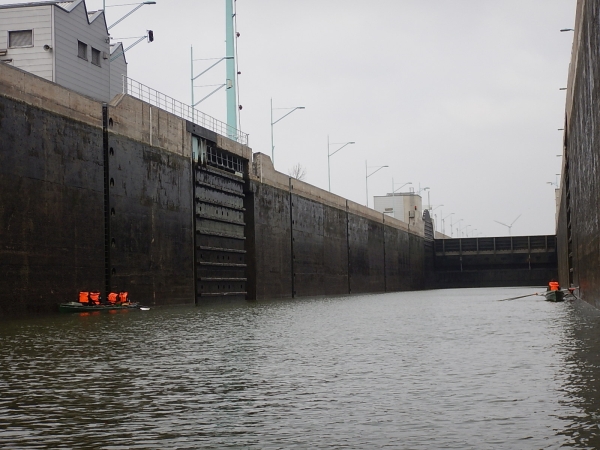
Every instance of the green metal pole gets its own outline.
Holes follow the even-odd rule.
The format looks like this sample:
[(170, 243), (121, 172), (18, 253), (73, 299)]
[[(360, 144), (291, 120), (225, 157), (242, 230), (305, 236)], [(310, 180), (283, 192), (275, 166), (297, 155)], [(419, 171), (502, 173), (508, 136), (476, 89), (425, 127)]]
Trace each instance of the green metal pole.
[(231, 87), (227, 91), (227, 114), (228, 136), (237, 141), (237, 128), (236, 81), (235, 64), (234, 23), (234, 17), (233, 0), (226, 0), (226, 56), (230, 58), (226, 60), (226, 75)]

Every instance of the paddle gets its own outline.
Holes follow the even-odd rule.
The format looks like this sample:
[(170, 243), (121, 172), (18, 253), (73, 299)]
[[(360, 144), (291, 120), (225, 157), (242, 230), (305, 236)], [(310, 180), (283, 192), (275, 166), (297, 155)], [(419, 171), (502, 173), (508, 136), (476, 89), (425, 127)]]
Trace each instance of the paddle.
[(520, 296), (509, 298), (497, 300), (500, 301), (505, 301), (514, 300), (531, 296), (543, 295), (539, 293), (533, 293), (535, 294), (531, 294)]

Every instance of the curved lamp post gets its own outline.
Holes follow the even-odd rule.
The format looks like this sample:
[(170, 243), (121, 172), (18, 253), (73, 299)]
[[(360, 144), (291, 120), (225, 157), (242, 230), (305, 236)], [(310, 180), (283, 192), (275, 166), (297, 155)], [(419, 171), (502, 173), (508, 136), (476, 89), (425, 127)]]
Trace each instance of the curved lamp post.
[[(455, 214), (453, 213), (451, 213), (445, 217), (442, 218), (443, 235), (444, 234), (445, 236), (445, 219)], [(452, 220), (451, 222), (451, 236), (452, 234)]]
[[(145, 5), (152, 5), (156, 4), (156, 1), (144, 1), (135, 7), (135, 8), (108, 27), (107, 29), (109, 30), (118, 24), (126, 18)], [(124, 5), (109, 5), (109, 7), (116, 6), (126, 6)], [(104, 0), (103, 6), (103, 10), (105, 10), (106, 6)]]
[(464, 220), (462, 219), (460, 219), (457, 223), (456, 221), (457, 225), (457, 238), (460, 238), (459, 229), (458, 224)]
[(271, 135), (272, 157), (272, 161), (274, 166), (274, 151), (275, 145), (274, 147), (273, 132), (273, 126), (280, 121), (292, 113), (296, 110), (302, 110), (306, 108), (302, 106), (291, 108), (274, 108), (277, 109), (291, 109), (291, 110), (281, 117), (275, 121), (273, 121), (273, 111), (274, 111), (272, 99), (271, 97)]
[[(369, 166), (367, 165), (367, 161), (365, 159), (365, 172), (366, 178), (365, 176), (366, 184), (366, 205), (368, 208), (368, 178), (373, 175), (381, 169), (389, 167), (388, 165), (378, 166)], [(372, 173), (368, 174), (368, 169), (369, 167), (373, 168), (377, 168)]]
[[(330, 178), (330, 157), (341, 150), (348, 145), (355, 144), (355, 142), (354, 141), (343, 143), (329, 143), (329, 134), (327, 138), (328, 142), (328, 189), (330, 193), (331, 191)], [(332, 153), (330, 153), (330, 146), (333, 145), (343, 145), (340, 147)]]

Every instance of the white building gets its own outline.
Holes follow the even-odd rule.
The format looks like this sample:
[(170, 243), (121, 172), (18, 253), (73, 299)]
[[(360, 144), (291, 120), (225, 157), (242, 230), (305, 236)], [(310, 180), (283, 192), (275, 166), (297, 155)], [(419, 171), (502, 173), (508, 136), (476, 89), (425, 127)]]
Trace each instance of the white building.
[[(122, 91), (122, 74), (127, 75), (127, 65), (124, 54), (120, 55), (111, 64), (111, 43), (103, 11), (88, 12), (84, 0), (50, 1), (4, 5), (0, 5), (0, 62), (12, 65), (70, 89), (98, 100), (107, 102)], [(112, 46), (115, 55), (122, 51), (122, 45)]]
[(374, 209), (387, 215), (395, 218), (406, 223), (412, 228), (423, 230), (424, 225), (423, 220), (422, 197), (412, 192), (406, 193), (395, 193), (384, 196), (374, 196)]

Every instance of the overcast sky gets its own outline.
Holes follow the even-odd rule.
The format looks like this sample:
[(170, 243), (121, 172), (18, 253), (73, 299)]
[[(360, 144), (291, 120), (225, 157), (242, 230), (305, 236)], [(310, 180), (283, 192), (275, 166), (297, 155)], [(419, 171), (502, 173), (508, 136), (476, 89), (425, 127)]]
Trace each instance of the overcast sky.
[[(359, 203), (365, 204), (365, 159), (370, 166), (389, 165), (369, 178), (369, 196), (387, 194), (395, 183), (412, 182), (415, 189), (429, 187), (432, 206), (443, 205), (434, 210), (441, 229), (441, 215), (455, 214), (446, 220), (446, 234), (450, 234), (450, 220), (485, 236), (507, 235), (507, 228), (493, 221), (510, 224), (521, 214), (511, 230), (513, 235), (554, 234), (555, 225), (554, 183), (561, 167), (563, 121), (566, 83), (573, 33), (558, 30), (574, 26), (575, 0), (237, 0), (239, 93), (242, 109), (239, 127), (248, 134), (252, 151), (270, 154), (270, 98), (275, 108), (303, 106), (274, 126), (276, 168), (284, 173), (297, 162), (306, 167), (308, 182), (327, 190), (327, 135), (333, 143), (355, 141), (331, 158), (331, 191)], [(225, 56), (225, 0), (157, 0), (157, 5), (145, 6), (110, 31), (114, 38), (142, 36), (148, 28), (154, 30), (155, 42), (139, 44), (127, 53), (129, 76), (186, 103), (190, 102), (190, 48), (193, 44), (195, 58), (219, 58)], [(226, 121), (225, 94), (223, 89), (199, 106), (203, 112)], [(224, 62), (197, 80), (196, 85), (224, 84)], [(115, 22), (133, 6), (107, 8), (107, 23)], [(195, 61), (195, 74), (207, 68), (213, 61)], [(102, 0), (87, 0), (88, 10), (102, 9)], [(209, 93), (214, 87), (198, 87), (196, 100)], [(130, 1), (107, 0), (107, 6)], [(286, 112), (275, 110), (275, 120)]]

